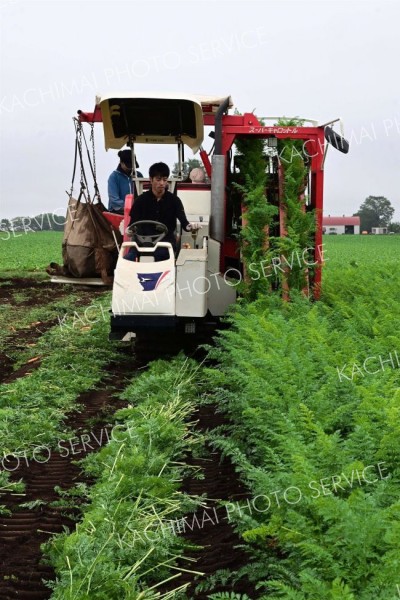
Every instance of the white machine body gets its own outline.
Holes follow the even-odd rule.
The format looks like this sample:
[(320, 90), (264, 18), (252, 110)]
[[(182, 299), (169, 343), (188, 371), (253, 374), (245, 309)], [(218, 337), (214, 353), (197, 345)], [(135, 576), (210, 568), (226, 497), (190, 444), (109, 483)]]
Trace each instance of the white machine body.
[[(121, 247), (115, 272), (112, 302), (112, 312), (114, 316), (148, 315), (171, 316), (189, 318), (204, 318), (209, 311), (212, 316), (221, 316), (236, 299), (236, 290), (232, 282), (222, 277), (219, 271), (220, 255), (220, 243), (209, 238), (211, 190), (193, 186), (192, 189), (178, 190), (177, 194), (183, 203), (188, 220), (201, 226), (196, 236), (186, 231), (181, 232), (180, 249), (176, 259), (171, 244), (159, 241), (154, 248), (139, 247), (136, 242), (124, 242)], [(169, 249), (169, 259), (154, 262), (154, 250), (162, 247)], [(141, 258), (136, 262), (124, 258), (130, 246), (140, 250)]]
[[(117, 315), (152, 314), (175, 315), (175, 260), (172, 246), (168, 243), (158, 242), (154, 248), (140, 248), (140, 252), (145, 254), (138, 263), (124, 257), (131, 246), (139, 250), (137, 242), (124, 242), (121, 247), (115, 272), (112, 301), (112, 312)], [(154, 250), (163, 247), (169, 249), (169, 259), (154, 263)]]

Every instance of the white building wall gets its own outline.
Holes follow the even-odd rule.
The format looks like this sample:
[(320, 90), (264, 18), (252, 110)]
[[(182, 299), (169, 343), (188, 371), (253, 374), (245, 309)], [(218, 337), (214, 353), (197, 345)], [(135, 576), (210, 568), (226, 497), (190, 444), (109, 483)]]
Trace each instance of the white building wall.
[[(337, 234), (345, 234), (345, 225), (337, 225), (335, 226), (331, 225), (327, 225), (329, 226), (325, 226), (326, 230), (326, 234), (336, 233)], [(360, 234), (360, 226), (356, 225), (354, 227), (354, 234)]]
[(332, 226), (334, 225), (330, 225), (326, 226), (326, 234), (336, 233), (337, 234), (344, 234), (345, 232), (345, 227), (344, 225), (340, 225)]

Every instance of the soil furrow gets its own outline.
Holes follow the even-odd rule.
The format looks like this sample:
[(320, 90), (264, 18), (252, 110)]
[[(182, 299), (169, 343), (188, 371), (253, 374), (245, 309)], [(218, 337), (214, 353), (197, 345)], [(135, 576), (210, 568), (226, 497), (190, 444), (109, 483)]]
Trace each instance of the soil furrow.
[[(184, 556), (196, 560), (190, 564), (185, 560), (181, 560), (178, 565), (186, 569), (192, 568), (209, 576), (221, 569), (227, 569), (234, 573), (248, 562), (248, 555), (238, 545), (242, 543), (229, 521), (227, 510), (217, 505), (219, 500), (244, 503), (249, 496), (229, 460), (221, 457), (221, 453), (207, 446), (209, 454), (206, 458), (196, 459), (190, 458), (187, 464), (202, 468), (204, 479), (186, 479), (183, 484), (183, 489), (189, 494), (201, 495), (205, 494), (208, 499), (206, 509), (199, 509), (195, 515), (187, 515), (181, 534), (191, 544), (202, 548), (186, 552)], [(250, 597), (256, 592), (247, 580), (242, 580), (234, 584), (218, 585), (208, 592), (195, 592), (196, 585), (204, 580), (204, 576), (195, 580), (193, 575), (183, 572), (167, 589), (172, 589), (184, 584), (189, 584), (187, 593), (189, 597), (198, 600), (206, 600), (211, 592), (233, 591), (237, 593), (247, 593)], [(215, 406), (205, 406), (192, 416), (198, 421), (197, 428), (204, 432), (223, 424), (225, 420), (223, 416), (215, 413)]]
[[(74, 529), (80, 508), (67, 506), (55, 489), (67, 490), (81, 482), (89, 483), (76, 462), (108, 442), (109, 418), (123, 403), (115, 398), (115, 394), (126, 386), (128, 377), (132, 376), (135, 370), (144, 368), (150, 360), (176, 353), (182, 348), (181, 336), (168, 336), (167, 341), (157, 336), (153, 339), (138, 340), (135, 358), (105, 368), (108, 373), (97, 390), (85, 392), (77, 399), (81, 412), (73, 412), (65, 423), (75, 434), (74, 440), (62, 440), (61, 448), (52, 449), (49, 456), (44, 455), (43, 462), (21, 460), (11, 477), (13, 481), (23, 480), (26, 489), (23, 494), (3, 494), (0, 501), (11, 513), (0, 516), (0, 600), (23, 598), (30, 600), (47, 600), (51, 595), (51, 589), (45, 585), (44, 580), (54, 580), (55, 574), (50, 567), (42, 563), (42, 554), (40, 546), (54, 534), (62, 532), (65, 528)], [(217, 564), (230, 568), (243, 563), (243, 559), (234, 548), (237, 540), (229, 524), (224, 523), (218, 528), (210, 528), (206, 525), (201, 532), (193, 532), (193, 543), (209, 546), (200, 557), (198, 569), (212, 573)], [(215, 498), (223, 496), (222, 488), (227, 484), (226, 498), (243, 493), (240, 489), (232, 490), (229, 483), (235, 474), (230, 464), (219, 465), (219, 460), (214, 456), (212, 461), (205, 461), (206, 481), (220, 481), (220, 490), (215, 490), (207, 496)], [(16, 334), (19, 345), (42, 336), (43, 330), (27, 331), (28, 339), (21, 331)], [(13, 374), (6, 376), (6, 381), (29, 372), (30, 368), (39, 366), (40, 361), (31, 365), (25, 365)], [(200, 427), (207, 428), (216, 418), (210, 414), (211, 422), (202, 414)], [(189, 493), (201, 493), (196, 486), (199, 482), (186, 483)], [(199, 341), (196, 336), (190, 344), (191, 354)], [(82, 304), (92, 302), (93, 296), (91, 291), (87, 298), (81, 300)], [(40, 324), (50, 328), (54, 322)], [(216, 554), (224, 552), (224, 560)]]
[[(91, 483), (84, 475), (76, 461), (97, 450), (108, 441), (106, 431), (110, 431), (109, 417), (119, 408), (125, 404), (114, 396), (127, 385), (127, 381), (137, 366), (134, 360), (129, 362), (125, 360), (118, 365), (114, 364), (107, 366), (108, 373), (102, 383), (103, 388), (86, 392), (76, 400), (82, 407), (81, 413), (75, 412), (70, 415), (65, 424), (75, 432), (74, 440), (64, 440), (60, 451), (52, 450), (48, 460), (42, 463), (21, 461), (20, 467), (12, 473), (12, 481), (24, 480), (26, 488), (24, 494), (5, 494), (0, 501), (12, 514), (0, 517), (0, 600), (23, 598), (27, 600), (47, 600), (51, 595), (51, 591), (42, 580), (53, 580), (56, 576), (50, 567), (41, 563), (42, 559), (41, 544), (47, 541), (53, 534), (62, 532), (65, 527), (73, 529), (80, 510), (51, 504), (60, 501), (60, 496), (55, 490), (56, 485), (62, 490), (68, 490), (79, 482)], [(30, 509), (21, 506), (29, 502), (35, 502), (38, 504)]]
[[(26, 306), (32, 308), (36, 306), (43, 307), (61, 298), (79, 293), (79, 297), (74, 305), (74, 310), (80, 307), (90, 305), (94, 298), (100, 294), (104, 293), (104, 288), (83, 289), (79, 286), (68, 285), (64, 286), (27, 278), (15, 278), (8, 280), (1, 280), (0, 293), (0, 303), (5, 304), (10, 304), (17, 307)], [(15, 371), (13, 369), (19, 351), (24, 351), (29, 344), (33, 345), (48, 330), (59, 322), (58, 318), (48, 319), (49, 320), (35, 322), (8, 335), (3, 344), (4, 348), (0, 353), (0, 383), (10, 383), (28, 374), (40, 366), (40, 360), (22, 366)], [(21, 290), (30, 296), (21, 302), (15, 301), (13, 294)], [(64, 317), (60, 313), (60, 318)]]

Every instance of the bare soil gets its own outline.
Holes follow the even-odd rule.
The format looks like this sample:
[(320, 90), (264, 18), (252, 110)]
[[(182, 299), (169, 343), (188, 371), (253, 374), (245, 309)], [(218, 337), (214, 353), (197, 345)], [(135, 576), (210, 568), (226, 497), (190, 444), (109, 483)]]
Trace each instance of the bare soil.
[[(168, 589), (172, 589), (184, 584), (189, 584), (187, 596), (197, 600), (208, 600), (208, 594), (227, 591), (256, 597), (255, 590), (248, 580), (243, 578), (235, 584), (217, 585), (207, 592), (196, 592), (196, 586), (218, 570), (226, 569), (234, 573), (248, 563), (248, 557), (244, 550), (238, 547), (242, 542), (230, 523), (226, 508), (218, 507), (218, 501), (223, 500), (244, 505), (249, 497), (248, 492), (240, 481), (230, 460), (221, 457), (221, 453), (208, 446), (209, 456), (200, 459), (192, 457), (187, 461), (189, 465), (201, 467), (205, 479), (186, 479), (183, 483), (183, 488), (187, 493), (198, 495), (205, 494), (208, 499), (205, 511), (198, 509), (195, 523), (192, 515), (187, 515), (186, 521), (191, 527), (184, 526), (183, 537), (191, 544), (201, 548), (184, 553), (186, 557), (196, 560), (192, 563), (182, 559), (178, 565), (186, 569), (192, 568), (205, 574), (201, 577), (195, 577), (189, 573), (183, 572), (179, 578), (174, 579)], [(202, 431), (210, 430), (225, 423), (224, 416), (215, 412), (215, 406), (201, 407), (192, 417), (198, 421), (197, 428)]]
[[(74, 529), (75, 521), (67, 514), (77, 517), (80, 511), (50, 506), (51, 502), (60, 501), (60, 496), (55, 490), (56, 485), (63, 490), (68, 490), (79, 482), (91, 483), (84, 475), (76, 461), (97, 450), (108, 441), (106, 430), (110, 432), (109, 417), (125, 404), (114, 396), (127, 385), (127, 377), (132, 374), (132, 364), (126, 361), (118, 365), (114, 364), (109, 366), (102, 388), (85, 392), (76, 401), (83, 406), (82, 412), (73, 412), (65, 423), (75, 431), (76, 437), (69, 441), (63, 441), (61, 451), (52, 450), (43, 454), (44, 463), (21, 459), (19, 467), (13, 472), (12, 481), (18, 481), (22, 479), (26, 487), (24, 495), (7, 494), (1, 497), (0, 502), (11, 512), (10, 516), (0, 516), (0, 600), (22, 599), (31, 600), (47, 600), (51, 595), (51, 591), (42, 580), (55, 580), (54, 569), (42, 563), (42, 552), (40, 546), (54, 534), (62, 532), (66, 528)], [(46, 503), (31, 509), (21, 507), (21, 504), (39, 500)]]
[[(162, 349), (158, 343), (146, 344), (142, 339), (138, 347), (138, 357), (108, 366), (102, 383), (98, 384), (98, 389), (85, 392), (76, 401), (83, 407), (81, 412), (71, 413), (66, 423), (75, 432), (77, 438), (89, 432), (92, 439), (92, 449), (86, 444), (79, 444), (66, 456), (53, 449), (44, 463), (22, 460), (12, 475), (13, 482), (21, 480), (26, 484), (25, 493), (18, 495), (9, 493), (0, 497), (0, 501), (11, 513), (7, 516), (0, 516), (0, 600), (49, 600), (52, 591), (43, 581), (54, 581), (55, 574), (51, 567), (43, 563), (41, 544), (66, 528), (73, 530), (80, 511), (50, 505), (61, 498), (55, 490), (57, 486), (66, 491), (80, 482), (90, 483), (75, 462), (106, 443), (108, 438), (105, 432), (109, 426), (110, 416), (124, 404), (116, 398), (116, 393), (124, 388), (135, 370), (144, 368), (147, 362), (159, 356)], [(219, 499), (243, 503), (248, 496), (231, 463), (210, 447), (207, 458), (190, 458), (188, 463), (203, 468), (204, 480), (186, 479), (183, 483), (184, 490), (191, 494), (207, 494), (207, 519), (201, 526), (185, 530), (182, 534), (192, 544), (201, 548), (185, 554), (194, 559), (193, 568), (209, 575), (220, 569), (228, 569), (234, 572), (247, 563), (248, 558), (243, 549), (239, 548), (240, 540), (228, 520), (226, 510), (217, 506)], [(30, 295), (21, 302), (30, 306), (47, 304), (70, 293), (72, 286), (59, 287), (49, 283), (20, 278), (11, 280), (0, 286), (0, 301), (18, 304), (11, 295), (18, 290)], [(7, 348), (0, 356), (2, 362), (2, 382), (8, 382), (25, 375), (40, 365), (40, 361), (28, 364), (13, 372), (14, 359), (7, 354), (8, 349), (14, 350), (35, 342), (43, 333), (56, 324), (56, 319), (51, 319), (17, 331), (7, 339)], [(202, 432), (224, 423), (223, 417), (215, 413), (214, 406), (201, 407), (194, 418), (199, 420), (197, 426)], [(189, 583), (188, 596), (197, 600), (206, 600), (210, 592), (195, 593), (195, 586), (205, 578), (195, 581), (193, 575), (184, 572), (170, 584), (174, 587)], [(211, 591), (233, 591), (255, 597), (255, 591), (247, 580), (242, 580), (234, 585), (219, 585)], [(81, 290), (80, 305), (90, 304), (94, 295), (104, 290), (90, 288), (86, 291)], [(20, 505), (41, 500), (40, 505), (30, 509)], [(174, 347), (172, 352), (179, 351), (180, 340), (170, 340)], [(190, 563), (182, 560), (181, 567), (190, 568)], [(203, 358), (204, 351), (194, 353), (197, 358)], [(192, 522), (193, 515), (188, 515), (188, 522)], [(192, 344), (191, 355), (196, 344)]]
[[(67, 297), (72, 293), (79, 293), (80, 298), (74, 306), (78, 307), (88, 305), (92, 302), (93, 298), (103, 293), (105, 288), (99, 288), (95, 287), (82, 289), (82, 286), (55, 284), (45, 281), (39, 281), (31, 278), (0, 279), (0, 303), (15, 306), (43, 307), (60, 298)], [(29, 344), (34, 344), (49, 329), (58, 323), (58, 318), (48, 319), (48, 320), (35, 322), (24, 328), (19, 329), (7, 337), (5, 347), (0, 350), (0, 383), (9, 383), (20, 377), (24, 376), (40, 366), (40, 361), (31, 362), (14, 371), (15, 355), (21, 350), (25, 350)], [(23, 292), (26, 299), (19, 301), (14, 298), (15, 292)]]

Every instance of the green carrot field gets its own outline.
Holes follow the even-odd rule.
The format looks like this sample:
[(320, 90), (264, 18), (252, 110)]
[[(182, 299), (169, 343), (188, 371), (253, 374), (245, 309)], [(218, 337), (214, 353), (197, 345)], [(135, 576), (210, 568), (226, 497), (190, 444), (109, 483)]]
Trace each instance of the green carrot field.
[[(46, 596), (54, 600), (122, 600), (167, 598), (224, 600), (398, 600), (400, 574), (400, 236), (324, 236), (325, 260), (321, 301), (310, 302), (299, 294), (283, 304), (278, 295), (237, 303), (228, 316), (230, 326), (219, 334), (204, 363), (181, 355), (167, 361), (153, 361), (144, 373), (134, 357), (109, 344), (107, 317), (84, 322), (79, 304), (85, 300), (81, 293), (66, 288), (62, 296), (51, 298), (49, 288), (34, 307), (20, 289), (2, 309), (2, 340), (17, 368), (40, 357), (40, 365), (29, 375), (1, 385), (0, 418), (2, 468), (0, 472), (0, 512), (5, 520), (14, 509), (6, 494), (21, 495), (21, 508), (39, 515), (48, 510), (80, 511), (70, 528), (48, 539), (42, 549), (56, 573)], [(51, 504), (40, 496), (29, 503), (24, 502), (24, 481), (11, 474), (4, 456), (21, 456), (32, 461), (38, 445), (54, 453), (59, 441), (78, 434), (66, 419), (75, 410), (84, 411), (86, 392), (104, 399), (106, 366), (110, 372), (119, 370), (118, 389), (105, 423), (118, 428), (118, 435), (83, 459), (75, 488), (59, 490), (60, 498)], [(46, 231), (0, 242), (2, 290), (10, 276), (39, 278), (49, 261), (59, 261), (62, 235)], [(200, 482), (204, 476), (198, 465), (223, 460), (229, 460), (245, 492), (232, 497), (213, 488), (211, 499), (187, 492), (187, 481)], [(245, 559), (206, 575), (201, 567), (202, 545), (211, 549), (220, 523), (230, 523)], [(219, 524), (208, 530), (200, 528), (194, 546), (178, 523), (189, 522), (212, 502), (221, 510)], [(36, 320), (57, 319), (33, 344), (24, 348), (8, 346), (20, 334), (14, 315), (27, 332)], [(108, 313), (109, 291), (89, 300), (101, 316)], [(217, 424), (200, 431), (195, 424), (204, 410), (216, 415)], [(116, 398), (125, 408), (115, 411)], [(235, 550), (225, 545), (227, 555)]]
[(367, 266), (373, 263), (377, 264), (396, 263), (400, 265), (400, 235), (389, 235), (385, 236), (381, 235), (359, 235), (355, 236), (349, 235), (339, 235), (333, 236), (325, 235), (323, 239), (324, 248), (327, 250), (325, 256), (327, 260), (327, 267), (340, 267), (340, 265), (347, 265), (355, 261), (361, 265)]
[[(61, 248), (63, 233), (46, 231), (31, 233), (15, 232), (15, 234), (3, 232), (0, 241), (0, 272), (32, 272), (41, 273), (50, 262), (61, 262)], [(396, 262), (400, 263), (400, 235), (376, 236), (363, 236), (340, 235), (336, 236), (323, 236), (327, 272), (333, 267), (345, 266), (354, 261), (367, 265), (373, 263)]]
[(23, 273), (32, 272), (38, 273), (43, 272), (46, 266), (51, 262), (61, 262), (61, 248), (63, 232), (43, 231), (45, 232), (30, 232), (25, 234), (22, 232), (1, 232), (0, 237), (0, 273), (19, 272)]

